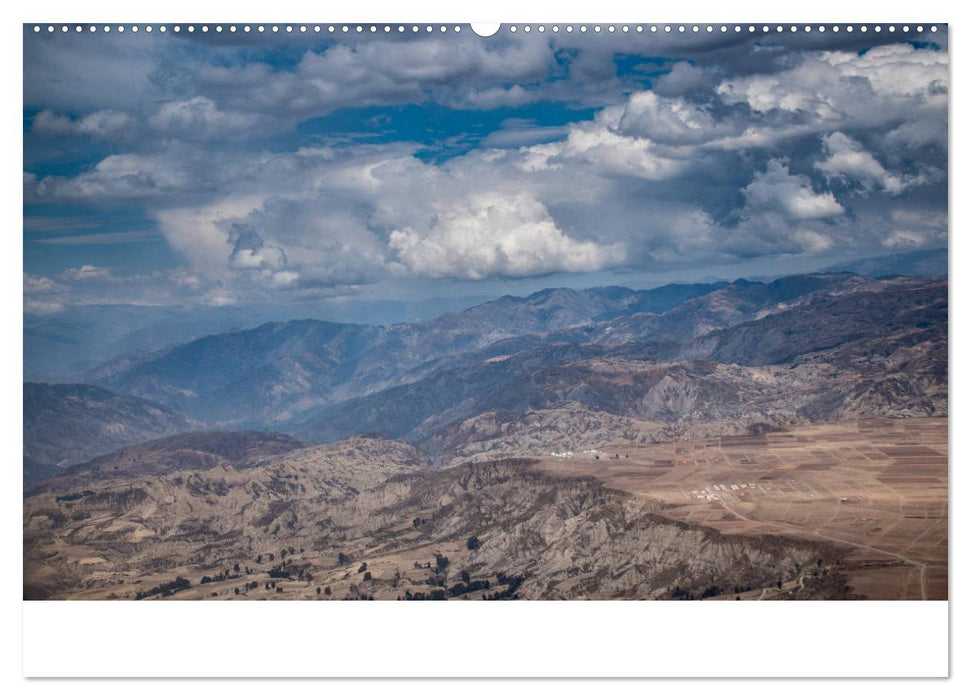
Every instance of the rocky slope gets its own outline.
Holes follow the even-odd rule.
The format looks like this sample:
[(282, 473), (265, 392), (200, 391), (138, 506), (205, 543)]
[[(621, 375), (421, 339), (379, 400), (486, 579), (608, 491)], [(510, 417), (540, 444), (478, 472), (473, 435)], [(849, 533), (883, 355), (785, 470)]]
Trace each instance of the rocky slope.
[[(150, 478), (181, 471), (201, 471), (223, 466), (232, 466), (237, 469), (250, 469), (312, 444), (287, 435), (261, 431), (204, 431), (185, 433), (137, 444), (65, 469), (57, 474), (54, 481), (60, 488), (79, 487), (103, 479), (127, 479)], [(48, 482), (42, 482), (29, 489), (30, 493), (48, 488)]]
[[(923, 283), (823, 296), (680, 344), (651, 341), (613, 345), (547, 342), (519, 350), (507, 342), (444, 363), (422, 379), (319, 411), (311, 421), (297, 427), (297, 432), (319, 440), (335, 439), (367, 427), (393, 437), (408, 440), (445, 459), (470, 453), (456, 437), (475, 434), (496, 415), (525, 417), (577, 405), (590, 412), (654, 424), (638, 433), (645, 438), (742, 432), (751, 424), (833, 420), (868, 415), (945, 415), (947, 410), (947, 291), (945, 283)], [(513, 446), (536, 445), (536, 435), (529, 435), (531, 421), (519, 421), (520, 439), (509, 433), (510, 419), (502, 430), (475, 439), (501, 439)], [(577, 441), (580, 423), (573, 423), (554, 444)]]
[(103, 478), (76, 492), (54, 484), (24, 501), (25, 593), (27, 597), (110, 598), (176, 597), (185, 598), (481, 598), (698, 598), (764, 586), (791, 579), (820, 558), (839, 556), (833, 547), (791, 538), (726, 536), (707, 528), (670, 521), (658, 513), (659, 504), (607, 489), (591, 478), (560, 478), (532, 470), (530, 461), (492, 462), (436, 471), (417, 469), (412, 447), (372, 438), (321, 451), (311, 447), (271, 464), (242, 471), (227, 465), (206, 470), (170, 473), (150, 479)]

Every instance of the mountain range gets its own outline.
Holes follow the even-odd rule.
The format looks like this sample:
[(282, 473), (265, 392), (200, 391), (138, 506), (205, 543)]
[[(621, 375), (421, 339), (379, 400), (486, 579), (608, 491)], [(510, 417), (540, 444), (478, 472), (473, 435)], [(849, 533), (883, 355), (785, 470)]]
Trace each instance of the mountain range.
[[(194, 429), (274, 430), (321, 443), (372, 431), (417, 445), (433, 464), (453, 464), (489, 443), (492, 457), (512, 456), (629, 432), (641, 440), (742, 432), (756, 424), (785, 424), (871, 415), (942, 415), (947, 411), (947, 282), (909, 277), (876, 278), (851, 273), (816, 273), (763, 282), (743, 281), (668, 286), (644, 291), (613, 287), (584, 290), (549, 289), (524, 297), (505, 297), (421, 323), (380, 326), (300, 320), (208, 336), (141, 358), (124, 358), (103, 365), (88, 376), (93, 385), (25, 385), (25, 468), (30, 481), (115, 448)], [(535, 425), (547, 425), (540, 442)]]
[[(655, 288), (547, 289), (523, 298), (508, 296), (420, 323), (385, 326), (300, 320), (211, 335), (168, 348), (119, 357), (90, 372), (87, 384), (24, 384), (24, 538), (25, 598), (435, 599), (458, 598), (604, 599), (936, 597), (940, 592), (942, 518), (946, 518), (945, 432), (938, 426), (948, 411), (948, 285), (946, 279), (833, 273)], [(922, 536), (935, 543), (919, 556), (910, 551)]]

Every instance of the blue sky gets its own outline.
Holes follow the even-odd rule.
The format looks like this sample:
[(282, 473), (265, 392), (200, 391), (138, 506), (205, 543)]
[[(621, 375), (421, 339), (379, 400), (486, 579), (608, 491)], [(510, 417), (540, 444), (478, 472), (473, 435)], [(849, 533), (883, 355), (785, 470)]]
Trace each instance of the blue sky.
[(947, 28), (921, 35), (796, 33), (685, 35), (500, 34), (485, 40), (469, 32), (425, 35), (107, 34), (24, 33), (24, 316), (50, 319), (80, 306), (137, 305), (202, 309), (264, 305), (277, 311), (356, 300), (488, 297), (556, 285), (632, 284), (800, 271), (838, 260), (947, 245)]

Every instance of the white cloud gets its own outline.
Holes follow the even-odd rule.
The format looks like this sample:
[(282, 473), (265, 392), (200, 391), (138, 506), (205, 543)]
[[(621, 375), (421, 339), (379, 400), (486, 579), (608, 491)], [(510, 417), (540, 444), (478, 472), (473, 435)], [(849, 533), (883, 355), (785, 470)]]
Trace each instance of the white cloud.
[(38, 180), (32, 173), (25, 173), (25, 198), (40, 200), (74, 200), (127, 199), (157, 196), (161, 194), (183, 191), (194, 179), (186, 170), (191, 164), (170, 155), (145, 155), (129, 153), (107, 156), (91, 169), (74, 177), (48, 176)]
[[(715, 91), (726, 104), (746, 104), (757, 113), (767, 115), (777, 111), (795, 116), (806, 131), (858, 128), (874, 128), (891, 124), (937, 122), (947, 109), (948, 61), (946, 52), (917, 48), (905, 42), (874, 47), (862, 54), (846, 51), (806, 52), (789, 68), (772, 72), (729, 78), (720, 83)], [(763, 127), (772, 132), (771, 122)], [(941, 144), (946, 136), (942, 134), (938, 140)]]
[(536, 172), (581, 164), (592, 165), (597, 172), (607, 175), (632, 177), (648, 180), (663, 180), (678, 175), (688, 166), (687, 161), (661, 154), (654, 141), (649, 138), (625, 134), (621, 128), (624, 110), (620, 108), (604, 108), (592, 121), (582, 122), (571, 125), (566, 139), (521, 149), (520, 169), (526, 172)]
[[(712, 71), (679, 63), (657, 92), (639, 89), (596, 111), (594, 118), (553, 127), (513, 120), (460, 156), (427, 158), (416, 143), (363, 144), (353, 136), (321, 142), (297, 135), (292, 150), (264, 151), (263, 141), (224, 143), (211, 137), (233, 132), (251, 136), (269, 123), (282, 130), (304, 118), (341, 107), (404, 103), (484, 108), (564, 94), (574, 103), (592, 104), (581, 85), (617, 80), (612, 49), (584, 47), (559, 80), (545, 80), (556, 67), (547, 41), (470, 42), (434, 37), (417, 43), (406, 39), (335, 44), (323, 51), (308, 51), (290, 69), (231, 60), (206, 62), (178, 88), (139, 113), (140, 134), (152, 135), (135, 152), (112, 155), (74, 177), (23, 175), (27, 200), (143, 206), (197, 283), (179, 291), (212, 304), (246, 299), (248, 294), (323, 294), (390, 276), (475, 279), (604, 269), (624, 265), (653, 269), (727, 262), (765, 255), (808, 255), (834, 248), (898, 245), (935, 234), (909, 222), (888, 223), (889, 212), (875, 210), (884, 198), (930, 182), (936, 155), (906, 150), (930, 144), (946, 110), (946, 82), (938, 79), (943, 53), (905, 46), (865, 54), (778, 51), (757, 67), (770, 72), (721, 80), (715, 92)], [(776, 157), (791, 147), (793, 168), (815, 162), (818, 174), (861, 185), (837, 190), (840, 200)], [(50, 112), (48, 129), (75, 129), (88, 117), (69, 119)], [(248, 226), (260, 240), (241, 245), (232, 227)], [(460, 146), (481, 135), (454, 134)], [(889, 78), (899, 67), (905, 77), (899, 86)], [(382, 124), (361, 122), (371, 136)], [(731, 64), (713, 70), (731, 76)]]
[(177, 134), (191, 138), (210, 137), (235, 138), (258, 123), (259, 119), (255, 115), (232, 111), (219, 110), (214, 102), (207, 97), (197, 96), (187, 100), (164, 103), (149, 120), (150, 125), (159, 131)]
[(23, 273), (23, 291), (25, 296), (39, 296), (44, 295), (59, 294), (67, 292), (69, 288), (45, 276), (32, 275), (28, 273)]
[(678, 145), (705, 143), (735, 129), (727, 122), (717, 122), (708, 110), (679, 97), (671, 98), (662, 97), (651, 91), (644, 91), (633, 94), (629, 97), (617, 122), (617, 130), (625, 134), (645, 137), (659, 143)]
[(826, 156), (825, 160), (815, 163), (816, 168), (831, 177), (856, 180), (866, 189), (878, 186), (892, 195), (898, 195), (908, 187), (923, 182), (921, 177), (906, 178), (895, 175), (884, 168), (877, 159), (858, 142), (841, 132), (834, 132), (822, 138)]
[(911, 249), (925, 247), (933, 244), (942, 245), (947, 245), (947, 218), (945, 213), (915, 210), (895, 209), (890, 214), (889, 221), (885, 223), (884, 230), (890, 231), (882, 238), (881, 243), (884, 247), (894, 249)]
[(132, 134), (136, 121), (126, 113), (114, 110), (100, 110), (77, 119), (53, 111), (48, 108), (39, 112), (33, 119), (31, 129), (33, 133), (44, 136), (82, 135), (103, 139), (120, 138), (126, 137)]
[(589, 241), (580, 241), (570, 238), (559, 229), (542, 203), (525, 194), (509, 196), (498, 193), (480, 193), (471, 197), (468, 201), (443, 208), (437, 212), (437, 219), (431, 230), (424, 235), (410, 228), (391, 232), (390, 246), (409, 270), (422, 276), (479, 279), (492, 276), (526, 276), (561, 271), (590, 271), (619, 263), (623, 258), (623, 251), (618, 245), (607, 247)]
[(234, 246), (230, 239), (229, 228), (234, 220), (241, 220), (260, 208), (266, 199), (262, 195), (241, 195), (222, 198), (203, 206), (194, 207), (157, 209), (153, 214), (166, 241), (185, 258), (193, 269), (207, 277), (216, 279), (224, 277), (229, 271), (229, 262)]
[(520, 41), (484, 42), (473, 36), (444, 37), (432, 36), (421, 40), (370, 38), (366, 41), (337, 43), (322, 51), (307, 51), (292, 71), (275, 70), (264, 64), (224, 67), (208, 65), (198, 71), (198, 86), (232, 109), (271, 113), (289, 122), (349, 105), (359, 106), (421, 102), (431, 94), (439, 102), (464, 108), (484, 108), (521, 104), (535, 99), (535, 91), (527, 91), (520, 83), (533, 83), (546, 77), (554, 63), (550, 47), (542, 41)]
[(790, 174), (788, 166), (778, 159), (773, 159), (768, 162), (765, 172), (757, 173), (754, 179), (743, 191), (749, 209), (756, 211), (780, 211), (793, 220), (816, 219), (835, 216), (843, 213), (844, 209), (829, 192), (816, 193), (806, 175)]
[(810, 253), (818, 253), (826, 251), (833, 247), (834, 243), (830, 236), (820, 232), (806, 229), (801, 229), (793, 232), (793, 240), (800, 245), (803, 251)]

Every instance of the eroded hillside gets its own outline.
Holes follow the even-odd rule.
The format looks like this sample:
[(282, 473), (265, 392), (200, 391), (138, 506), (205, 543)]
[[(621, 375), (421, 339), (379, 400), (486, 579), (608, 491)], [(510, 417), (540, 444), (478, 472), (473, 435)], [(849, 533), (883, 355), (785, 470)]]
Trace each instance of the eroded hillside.
[(331, 446), (301, 448), (268, 465), (242, 470), (227, 466), (170, 473), (150, 478), (103, 478), (76, 492), (54, 482), (25, 501), (25, 593), (28, 597), (105, 598), (179, 597), (284, 598), (685, 598), (733, 594), (790, 581), (822, 559), (835, 561), (839, 548), (789, 537), (724, 535), (715, 530), (664, 518), (662, 503), (604, 487), (594, 478), (563, 477), (537, 472), (529, 459), (473, 464), (440, 471), (421, 470), (411, 446), (377, 438), (360, 438)]

